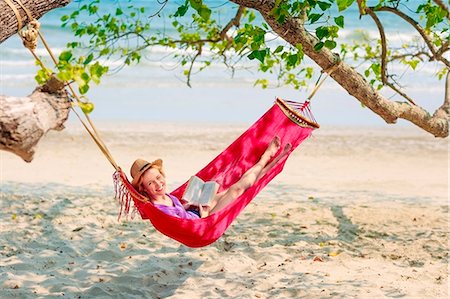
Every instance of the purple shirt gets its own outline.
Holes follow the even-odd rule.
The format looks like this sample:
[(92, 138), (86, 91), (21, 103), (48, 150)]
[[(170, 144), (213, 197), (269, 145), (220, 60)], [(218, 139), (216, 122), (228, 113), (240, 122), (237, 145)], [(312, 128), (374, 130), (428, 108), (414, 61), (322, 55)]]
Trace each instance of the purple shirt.
[(186, 211), (181, 203), (178, 198), (170, 194), (166, 194), (172, 200), (173, 204), (173, 206), (169, 206), (158, 204), (154, 204), (155, 207), (167, 214), (173, 216), (180, 218), (187, 219), (197, 219), (200, 217), (194, 213), (190, 211)]

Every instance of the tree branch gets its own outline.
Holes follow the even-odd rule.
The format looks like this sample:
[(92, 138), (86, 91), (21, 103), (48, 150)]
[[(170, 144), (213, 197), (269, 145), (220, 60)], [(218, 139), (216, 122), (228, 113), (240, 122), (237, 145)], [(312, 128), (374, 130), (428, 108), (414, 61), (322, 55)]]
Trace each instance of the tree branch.
[[(394, 8), (383, 6), (381, 7), (370, 8), (379, 11), (383, 11), (390, 12), (398, 16), (407, 22), (420, 34), (430, 50), (432, 52), (434, 59), (438, 60), (445, 64), (450, 69), (450, 62), (439, 53), (447, 51), (445, 50), (438, 51), (434, 45), (431, 39), (422, 27), (413, 19), (407, 15), (400, 11)], [(447, 45), (448, 47), (448, 42)]]
[(431, 57), (428, 52), (423, 51), (419, 51), (415, 53), (407, 53), (399, 55), (391, 55), (389, 60), (388, 60), (389, 62), (405, 58), (410, 57), (414, 57), (422, 61), (423, 61), (423, 58), (420, 56), (426, 56), (429, 60)]
[[(381, 44), (382, 48), (381, 57), (381, 75), (382, 83), (385, 84), (387, 83), (387, 63), (386, 59), (387, 55), (387, 46), (386, 37), (383, 25), (377, 16), (373, 11), (372, 9), (368, 8), (364, 9), (364, 11), (373, 19), (378, 29), (380, 36)], [(363, 8), (360, 9), (363, 10)]]
[(450, 71), (448, 72), (447, 73), (446, 78), (445, 93), (444, 102), (441, 107), (439, 107), (436, 111), (433, 116), (436, 117), (447, 118), (448, 121), (450, 121)]
[(0, 150), (4, 150), (9, 151), (19, 156), (28, 163), (32, 161), (35, 150), (35, 148), (40, 139), (50, 130), (62, 130), (69, 114), (70, 102), (65, 91), (61, 90), (64, 86), (61, 82), (50, 80), (46, 85), (39, 87), (28, 97), (12, 97), (0, 96)]
[(449, 40), (446, 40), (442, 45), (440, 49), (436, 52), (436, 56), (441, 57), (442, 57), (444, 53), (450, 50), (449, 47)]
[[(227, 32), (234, 26), (238, 28), (240, 24), (240, 20), (242, 16), (245, 11), (245, 7), (243, 6), (239, 6), (238, 10), (236, 13), (235, 17), (230, 20), (220, 33), (220, 37), (223, 41), (227, 36)], [(229, 37), (226, 39), (229, 40)]]
[(359, 8), (360, 17), (366, 13), (365, 10), (365, 0), (363, 3), (363, 0), (357, 0), (358, 10)]
[[(12, 10), (5, 1), (0, 1), (0, 43), (1, 43), (8, 38), (17, 32), (18, 28), (18, 22), (16, 17)], [(24, 6), (28, 8), (31, 12), (34, 18), (37, 19), (41, 18), (44, 14), (51, 10), (56, 8), (65, 6), (71, 2), (71, 0), (21, 0)], [(18, 5), (16, 5), (17, 10), (18, 10), (23, 21), (23, 27), (30, 21), (27, 16), (24, 10)]]
[(190, 83), (191, 76), (192, 72), (193, 66), (197, 58), (201, 55), (202, 51), (202, 44), (200, 44), (197, 52), (193, 59), (191, 61), (187, 76), (187, 85), (190, 87), (192, 87)]
[[(398, 118), (403, 118), (413, 123), (421, 128), (437, 137), (447, 137), (449, 133), (449, 126), (447, 117), (443, 118), (441, 114), (432, 117), (426, 110), (419, 106), (413, 106), (408, 103), (393, 102), (387, 99), (376, 91), (355, 69), (343, 62), (341, 62), (337, 68), (330, 76), (354, 97), (371, 110), (380, 116), (388, 123), (395, 123)], [(284, 23), (280, 24), (274, 17), (271, 12), (275, 7), (276, 0), (230, 0), (233, 2), (259, 11), (267, 23), (279, 36), (292, 45), (302, 44), (303, 52), (314, 61), (323, 69), (328, 69), (335, 64), (336, 56), (330, 50), (323, 48), (319, 51), (314, 51), (314, 45), (318, 42), (317, 38), (309, 33), (298, 20), (291, 17), (286, 18)]]
[(417, 105), (412, 98), (411, 98), (405, 93), (398, 88), (392, 83), (390, 82), (386, 82), (386, 85), (396, 92), (397, 93), (403, 97), (412, 104), (416, 106), (418, 106)]
[[(382, 83), (392, 89), (414, 105), (416, 104), (407, 94), (403, 92), (399, 89), (392, 83), (388, 82), (387, 69), (387, 43), (384, 28), (381, 22), (378, 17), (371, 8), (365, 8), (361, 7), (361, 11), (366, 12), (374, 21), (379, 31), (380, 35), (381, 43), (382, 47), (381, 60), (381, 75)], [(358, 2), (358, 6), (359, 4), (361, 2)]]

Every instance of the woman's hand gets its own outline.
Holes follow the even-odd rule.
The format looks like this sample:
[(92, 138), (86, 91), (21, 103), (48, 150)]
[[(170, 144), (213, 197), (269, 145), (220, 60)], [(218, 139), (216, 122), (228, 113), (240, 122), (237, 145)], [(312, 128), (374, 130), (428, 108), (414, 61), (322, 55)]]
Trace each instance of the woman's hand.
[(183, 207), (186, 211), (187, 210), (191, 207), (192, 207), (192, 204), (188, 202), (182, 202)]
[(198, 206), (200, 215), (201, 218), (204, 218), (210, 215), (210, 213), (211, 207), (207, 205), (205, 206), (200, 205)]

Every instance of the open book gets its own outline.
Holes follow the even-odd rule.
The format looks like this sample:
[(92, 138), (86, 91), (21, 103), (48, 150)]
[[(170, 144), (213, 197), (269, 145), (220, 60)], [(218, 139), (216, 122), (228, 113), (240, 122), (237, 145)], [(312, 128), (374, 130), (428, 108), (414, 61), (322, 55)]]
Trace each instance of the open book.
[(207, 205), (211, 199), (215, 196), (220, 185), (216, 182), (210, 181), (205, 182), (200, 178), (196, 176), (192, 176), (189, 181), (182, 198), (187, 201), (194, 204), (203, 205)]

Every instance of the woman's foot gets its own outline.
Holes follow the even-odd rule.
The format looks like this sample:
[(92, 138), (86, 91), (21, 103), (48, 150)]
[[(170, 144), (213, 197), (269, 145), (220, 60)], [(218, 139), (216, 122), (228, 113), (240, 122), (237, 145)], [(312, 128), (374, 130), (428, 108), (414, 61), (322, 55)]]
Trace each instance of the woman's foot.
[(260, 179), (262, 177), (273, 167), (286, 155), (287, 155), (292, 148), (292, 147), (291, 143), (287, 143), (284, 147), (282, 152), (278, 155), (268, 164), (263, 168), (257, 177), (256, 181)]
[(279, 137), (277, 136), (275, 136), (271, 141), (268, 146), (266, 150), (263, 155), (262, 154), (261, 160), (265, 160), (267, 162), (273, 157), (274, 157), (279, 150), (281, 145), (281, 141)]
[(284, 147), (283, 152), (282, 151), (281, 156), (284, 156), (288, 152), (290, 151), (292, 147), (291, 143), (287, 143)]

